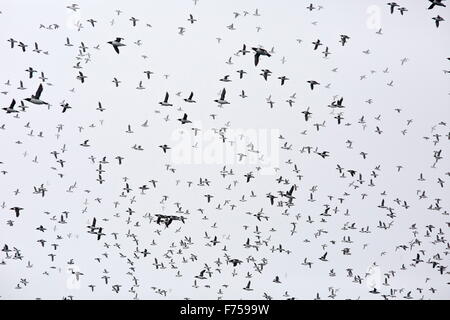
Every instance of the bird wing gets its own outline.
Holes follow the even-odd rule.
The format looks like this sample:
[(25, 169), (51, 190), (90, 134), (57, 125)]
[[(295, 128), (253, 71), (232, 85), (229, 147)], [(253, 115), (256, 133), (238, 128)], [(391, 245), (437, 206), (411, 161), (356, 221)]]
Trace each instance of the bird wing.
[(113, 46), (114, 50), (119, 54), (119, 50), (118, 46), (114, 45)]
[(221, 94), (221, 98), (219, 99), (224, 100), (225, 98), (226, 90), (224, 87)]
[(294, 190), (294, 186), (292, 186), (288, 193), (289, 195), (293, 195), (292, 194)]
[(35, 97), (37, 99), (39, 99), (41, 94), (43, 90), (42, 84), (40, 84), (36, 92)]
[(167, 103), (168, 101), (169, 95), (167, 91), (165, 97), (164, 102)]
[(259, 58), (260, 54), (256, 53), (254, 58), (255, 66), (257, 66), (259, 62)]

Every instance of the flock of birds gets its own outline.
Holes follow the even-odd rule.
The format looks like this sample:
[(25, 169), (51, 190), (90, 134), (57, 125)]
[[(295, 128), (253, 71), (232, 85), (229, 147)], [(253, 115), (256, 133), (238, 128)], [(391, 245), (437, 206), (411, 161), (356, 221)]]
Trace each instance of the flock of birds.
[[(448, 102), (441, 118), (429, 124), (427, 119), (410, 119), (406, 109), (395, 106), (374, 107), (369, 112), (360, 105), (376, 105), (374, 97), (357, 103), (345, 89), (331, 97), (327, 91), (333, 84), (310, 78), (300, 87), (290, 86), (296, 77), (295, 73), (281, 73), (282, 66), (306, 63), (279, 55), (272, 45), (245, 42), (230, 53), (221, 48), (227, 37), (239, 39), (237, 22), (223, 27), (225, 36), (213, 39), (209, 54), (230, 56), (226, 62), (229, 73), (207, 81), (215, 82), (218, 92), (206, 97), (195, 90), (195, 79), (190, 84), (192, 88), (172, 88), (159, 92), (152, 89), (152, 81), (166, 81), (170, 76), (143, 67), (133, 83), (133, 89), (159, 99), (158, 104), (150, 105), (150, 119), (134, 118), (134, 122), (123, 127), (108, 126), (108, 113), (115, 112), (116, 121), (133, 107), (83, 94), (97, 76), (90, 66), (103, 63), (118, 64), (134, 59), (147, 66), (152, 53), (133, 57), (133, 47), (141, 47), (146, 40), (133, 41), (139, 27), (150, 31), (157, 27), (125, 11), (112, 9), (110, 22), (94, 17), (76, 22), (73, 30), (61, 27), (62, 23), (46, 23), (35, 27), (43, 32), (58, 33), (63, 41), (43, 50), (39, 41), (28, 43), (13, 36), (2, 40), (2, 52), (9, 50), (28, 62), (9, 79), (2, 79), (0, 133), (2, 148), (0, 155), (0, 297), (43, 299), (145, 298), (264, 299), (421, 299), (450, 298), (448, 259), (450, 251), (448, 209), (450, 169), (444, 155), (449, 151)], [(283, 99), (261, 96), (257, 108), (259, 116), (277, 117), (276, 112), (289, 112), (299, 133), (294, 136), (289, 132), (289, 120), (277, 136), (279, 160), (268, 175), (261, 164), (268, 155), (256, 142), (243, 134), (233, 135), (232, 115), (242, 113), (235, 106), (249, 109), (248, 96), (260, 94), (245, 82), (247, 78), (267, 84), (268, 90), (293, 90)], [(159, 124), (198, 137), (203, 131), (212, 130), (215, 145), (234, 146), (244, 141), (244, 149), (235, 151), (235, 162), (218, 165), (180, 165), (173, 162), (176, 143), (156, 129)], [(354, 36), (350, 33), (335, 35), (335, 44), (319, 38), (279, 39), (298, 43), (299, 50), (318, 53), (326, 61), (332, 61), (338, 51), (347, 54), (355, 50)], [(364, 145), (364, 137), (381, 146), (394, 135), (422, 155), (418, 164), (397, 163), (395, 158), (370, 151), (375, 145)], [(75, 34), (94, 33), (102, 25), (113, 28), (122, 20), (128, 27), (113, 30), (117, 35), (107, 39), (99, 32), (97, 44), (73, 40)], [(66, 70), (39, 70), (32, 61), (65, 55), (74, 55)], [(270, 18), (270, 12), (255, 9), (231, 12), (230, 19)], [(101, 85), (108, 91), (121, 90), (129, 83), (117, 74)], [(203, 2), (195, 0), (191, 12), (186, 12), (184, 23), (191, 26), (199, 25), (203, 18), (194, 12)], [(425, 11), (444, 12), (446, 5), (444, 0), (430, 0), (419, 3)], [(301, 99), (313, 94), (327, 97), (329, 104), (306, 106)], [(384, 13), (406, 15), (412, 10), (390, 1)], [(304, 144), (308, 137), (335, 136), (332, 144)], [(71, 83), (51, 83), (55, 72), (67, 73)], [(307, 4), (302, 15), (326, 10), (325, 5)], [(404, 65), (414, 67), (407, 57), (394, 62), (399, 75)], [(76, 95), (89, 99), (91, 107), (87, 111), (77, 102)], [(44, 128), (33, 125), (46, 117), (56, 123)], [(181, 40), (191, 30), (187, 27), (174, 27)], [(65, 9), (76, 14), (83, 8), (78, 4), (67, 4)], [(96, 135), (111, 135), (110, 144), (101, 145)], [(442, 56), (445, 74), (450, 74), (450, 57)], [(440, 31), (445, 20), (438, 14), (432, 17)], [(107, 52), (109, 61), (95, 60), (98, 52)], [(378, 71), (371, 70), (357, 79), (361, 82)], [(392, 66), (379, 70), (384, 75), (391, 75)], [(205, 115), (202, 128), (196, 125), (200, 114)], [(394, 79), (382, 85), (395, 90)], [(125, 149), (121, 145), (121, 138), (127, 142), (134, 139)], [(246, 162), (250, 157), (257, 158), (256, 165)], [(264, 29), (257, 23), (255, 32), (262, 33)], [(238, 91), (230, 83), (242, 83)], [(431, 130), (422, 131), (419, 122)], [(13, 13), (2, 10), (0, 17)], [(195, 142), (190, 147), (194, 150), (200, 146)], [(371, 54), (369, 48), (360, 54)]]

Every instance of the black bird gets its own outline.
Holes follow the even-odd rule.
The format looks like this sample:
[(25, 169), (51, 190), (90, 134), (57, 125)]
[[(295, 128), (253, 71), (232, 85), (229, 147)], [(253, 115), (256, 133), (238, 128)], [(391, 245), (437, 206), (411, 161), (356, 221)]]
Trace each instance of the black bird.
[(190, 16), (188, 20), (190, 22), (191, 22), (192, 25), (195, 21), (197, 21), (193, 16), (191, 13)]
[(400, 12), (402, 16), (404, 12), (407, 11), (408, 11), (408, 9), (404, 7), (401, 7), (397, 9), (400, 11)]
[(67, 102), (63, 102), (59, 105), (63, 108), (62, 113), (65, 113), (67, 109), (70, 109), (71, 108)]
[(9, 209), (12, 210), (15, 212), (16, 217), (19, 217), (20, 213), (23, 209), (24, 208), (18, 207), (13, 207)]
[(333, 101), (329, 107), (334, 108), (342, 108), (346, 107), (342, 105), (343, 101), (343, 97), (342, 97), (336, 101)]
[(277, 78), (281, 80), (281, 85), (284, 85), (285, 81), (289, 80), (290, 79), (285, 76), (282, 76)]
[(182, 124), (191, 123), (191, 121), (187, 119), (187, 115), (185, 112), (183, 118), (178, 119), (178, 122), (179, 120)]
[(9, 114), (10, 113), (17, 113), (18, 111), (19, 110), (15, 110), (14, 107), (16, 103), (15, 99), (13, 99), (9, 107), (1, 108), (4, 110)]
[(350, 37), (346, 35), (341, 35), (340, 38), (341, 38), (340, 42), (342, 43), (342, 46), (344, 46), (348, 39), (349, 41)]
[(244, 74), (247, 73), (245, 71), (241, 69), (241, 70), (236, 71), (239, 73), (239, 78), (242, 79)]
[(437, 16), (432, 18), (434, 21), (435, 19), (435, 24), (438, 29), (440, 22), (445, 21), (441, 16), (437, 15)]
[(35, 104), (41, 105), (42, 104), (47, 104), (48, 106), (48, 103), (40, 99), (41, 94), (43, 90), (43, 88), (42, 84), (40, 84), (35, 94), (33, 95), (29, 98), (25, 98), (24, 100), (32, 103)]
[(165, 106), (171, 106), (173, 105), (168, 102), (169, 97), (169, 93), (167, 92), (166, 91), (165, 97), (163, 102), (159, 102), (160, 105)]
[(197, 101), (193, 100), (193, 96), (194, 94), (192, 91), (187, 99), (186, 97), (184, 100), (184, 101), (190, 103), (197, 103), (195, 102)]
[(79, 76), (78, 74), (76, 78), (82, 82), (80, 83), (84, 83), (84, 79), (88, 77), (86, 76), (80, 71), (79, 72)]
[(132, 21), (132, 25), (135, 26), (136, 26), (136, 22), (139, 20), (133, 17), (132, 17), (128, 20)]
[(443, 3), (441, 2), (444, 0), (430, 0), (428, 1), (432, 3), (431, 4), (428, 8), (428, 10), (432, 9), (436, 6), (446, 7), (447, 6)]
[(395, 7), (396, 7), (400, 6), (395, 2), (391, 2), (386, 4), (389, 6), (390, 6), (390, 13), (393, 14), (394, 12)]
[(108, 41), (107, 43), (111, 44), (116, 52), (117, 52), (118, 55), (119, 53), (119, 47), (124, 46), (126, 45), (124, 44), (120, 41), (124, 39), (123, 38), (117, 37), (116, 39), (112, 41)]
[(262, 48), (258, 48), (254, 47), (251, 49), (255, 51), (254, 62), (256, 67), (257, 66), (259, 62), (259, 57), (262, 55), (266, 56), (271, 57), (271, 54), (266, 50)]
[(326, 259), (327, 253), (326, 251), (325, 254), (319, 258), (321, 261), (325, 261), (325, 262), (329, 260)]
[(311, 43), (314, 44), (314, 50), (317, 50), (320, 45), (322, 45), (322, 42), (321, 44), (320, 39), (319, 39), (316, 41)]
[(266, 81), (267, 81), (268, 77), (269, 76), (270, 76), (272, 72), (270, 70), (266, 69), (262, 69), (261, 71), (263, 72), (261, 74)]
[(30, 79), (32, 78), (34, 73), (38, 71), (35, 70), (31, 67), (30, 67), (26, 70), (25, 71), (29, 73), (29, 77)]
[(158, 146), (161, 148), (162, 148), (164, 153), (166, 153), (167, 150), (171, 148), (166, 144)]
[(311, 90), (313, 90), (315, 85), (319, 85), (321, 84), (314, 80), (309, 80), (307, 81), (310, 85)]
[(251, 52), (247, 50), (246, 51), (246, 46), (247, 45), (243, 44), (243, 48), (237, 52), (243, 53), (241, 54), (245, 55), (247, 53)]
[(304, 115), (305, 121), (309, 121), (308, 120), (312, 114), (309, 110), (309, 106), (307, 109), (307, 110), (302, 111), (302, 112)]

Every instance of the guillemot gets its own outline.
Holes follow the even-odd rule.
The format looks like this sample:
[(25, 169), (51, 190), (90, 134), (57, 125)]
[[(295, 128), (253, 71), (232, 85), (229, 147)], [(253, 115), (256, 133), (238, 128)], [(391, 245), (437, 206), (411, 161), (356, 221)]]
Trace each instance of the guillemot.
[(40, 99), (41, 94), (43, 90), (43, 88), (42, 84), (40, 84), (34, 96), (33, 94), (30, 98), (26, 98), (23, 100), (30, 102), (34, 104), (38, 104), (39, 105), (44, 104), (48, 105), (48, 103)]

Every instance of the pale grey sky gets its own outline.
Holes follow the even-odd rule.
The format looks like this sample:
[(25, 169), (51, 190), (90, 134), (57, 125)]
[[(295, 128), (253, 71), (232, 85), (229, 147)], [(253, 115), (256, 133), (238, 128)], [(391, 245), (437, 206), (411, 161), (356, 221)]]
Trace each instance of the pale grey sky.
[[(19, 249), (24, 259), (7, 259), (3, 251), (0, 255), (0, 297), (4, 299), (59, 299), (69, 296), (79, 299), (132, 299), (129, 257), (140, 286), (133, 289), (141, 299), (181, 298), (214, 299), (263, 299), (264, 292), (276, 299), (286, 299), (285, 292), (297, 299), (329, 298), (333, 286), (339, 299), (382, 298), (369, 293), (371, 280), (384, 295), (392, 288), (405, 290), (394, 298), (402, 299), (409, 290), (413, 298), (450, 299), (448, 274), (442, 275), (428, 263), (410, 265), (418, 252), (426, 262), (439, 252), (442, 265), (447, 266), (448, 200), (448, 127), (438, 123), (450, 121), (449, 73), (449, 22), (443, 21), (438, 29), (431, 18), (438, 14), (448, 19), (448, 7), (427, 10), (428, 1), (405, 1), (408, 12), (390, 14), (386, 2), (351, 0), (313, 3), (316, 9), (308, 11), (309, 1), (199, 1), (196, 6), (191, 0), (147, 1), (77, 1), (79, 11), (67, 9), (71, 2), (10, 0), (0, 3), (1, 55), (1, 108), (30, 96), (37, 89), (41, 70), (47, 78), (41, 98), (51, 103), (51, 108), (26, 103), (30, 107), (16, 119), (13, 114), (2, 113), (0, 169), (8, 172), (0, 176), (0, 201), (6, 204), (0, 211), (0, 245)], [(209, 151), (224, 146), (217, 135), (203, 136), (208, 130), (227, 127), (230, 134), (244, 129), (251, 136), (268, 138), (251, 140), (266, 159), (272, 155), (277, 172), (258, 173), (254, 163), (239, 164), (237, 154), (255, 155), (236, 136), (233, 161), (212, 163)], [(199, 147), (189, 149), (203, 155), (197, 163), (182, 163), (174, 151), (182, 143), (174, 139), (181, 126)], [(184, 225), (177, 220), (167, 229), (143, 217), (146, 213), (178, 215), (175, 203), (179, 202), (187, 219)], [(271, 206), (266, 195), (288, 190), (294, 183), (298, 186), (293, 207)], [(248, 50), (259, 45), (274, 52), (270, 58), (263, 56), (255, 68), (252, 54), (235, 56), (245, 42)], [(335, 96), (344, 97), (343, 123), (339, 126), (329, 106)], [(377, 207), (383, 198), (396, 214), (391, 229), (377, 229), (378, 221), (391, 222), (386, 210)], [(107, 235), (99, 241), (86, 231), (94, 216)], [(149, 249), (150, 256), (134, 258), (135, 244), (126, 234), (130, 229), (139, 239), (139, 250)], [(206, 263), (212, 268), (213, 277), (197, 281), (199, 288), (191, 287)], [(299, 152), (304, 145), (331, 153), (329, 158)], [(229, 104), (220, 109), (213, 101), (224, 87)], [(243, 261), (233, 277), (233, 267), (225, 262), (224, 253)], [(105, 155), (109, 163), (103, 165), (105, 184), (98, 184), (98, 163)], [(246, 258), (269, 261), (261, 275)], [(259, 238), (268, 242), (255, 250), (242, 247), (248, 237), (253, 244)], [(125, 38), (118, 55), (107, 42), (117, 37)], [(82, 275), (77, 283), (68, 270), (70, 258)], [(17, 47), (10, 49), (9, 37), (28, 45), (25, 54)], [(44, 184), (48, 191), (44, 198), (33, 194), (33, 187)], [(337, 164), (358, 174), (340, 179)], [(72, 67), (79, 61), (86, 79), (82, 85), (76, 78), (78, 70)], [(205, 232), (222, 242), (216, 246), (206, 246)], [(184, 236), (192, 237), (193, 244), (178, 254)], [(125, 175), (133, 190), (126, 198), (122, 196)], [(348, 267), (363, 279), (361, 285), (346, 275)], [(434, 151), (442, 150), (443, 159), (432, 169)], [(167, 90), (174, 107), (159, 106)], [(339, 210), (330, 217), (321, 216), (327, 205)], [(88, 47), (86, 55), (77, 60), (81, 40)], [(163, 271), (152, 266), (155, 256), (167, 266)], [(186, 112), (193, 123), (182, 125), (177, 120)], [(259, 222), (253, 215), (262, 209), (269, 219)], [(374, 275), (363, 280), (373, 262), (378, 266)], [(235, 174), (224, 178), (219, 174), (224, 165)], [(15, 206), (25, 208), (18, 219), (9, 208)], [(58, 223), (62, 211), (70, 211), (66, 224)], [(253, 291), (243, 291), (250, 271)], [(51, 153), (54, 149), (65, 162), (63, 169)], [(266, 68), (273, 72), (266, 82), (259, 73)], [(309, 107), (313, 117), (306, 123), (302, 112)], [(60, 104), (64, 99), (72, 108), (62, 114)], [(398, 272), (388, 279), (390, 286), (381, 285), (390, 270)], [(212, 181), (210, 186), (197, 186), (200, 177)], [(341, 33), (351, 37), (344, 47), (339, 42)], [(324, 45), (314, 52), (312, 42), (319, 38)], [(48, 54), (32, 52), (35, 41)], [(166, 155), (159, 149), (161, 143), (173, 147)], [(251, 171), (257, 177), (247, 184), (244, 175)], [(195, 105), (183, 101), (193, 90)], [(30, 67), (38, 71), (30, 80), (25, 70)], [(138, 188), (145, 183), (151, 188), (143, 196)], [(441, 210), (428, 210), (439, 197)], [(270, 251), (280, 244), (291, 253)], [(307, 81), (315, 80), (321, 84), (311, 91)], [(29, 285), (14, 289), (21, 279), (28, 279)], [(111, 280), (107, 286), (102, 278), (107, 268)], [(203, 129), (197, 137), (192, 137), (192, 126)], [(293, 93), (297, 94), (292, 108), (286, 102)], [(311, 269), (301, 264), (304, 258), (314, 262)], [(239, 68), (248, 72), (241, 81), (237, 78)], [(435, 225), (430, 237), (425, 236), (427, 225)], [(284, 75), (290, 79), (281, 87), (278, 77)], [(409, 210), (396, 203), (395, 199), (408, 202)], [(110, 287), (115, 284), (123, 286), (117, 295)], [(120, 167), (114, 158), (119, 155), (126, 158)], [(426, 190), (427, 199), (419, 199), (418, 190)], [(326, 60), (321, 52), (328, 46), (331, 53)], [(415, 238), (422, 242), (421, 246), (408, 247)], [(65, 191), (76, 181), (77, 187), (72, 194)], [(280, 176), (290, 181), (285, 185), (274, 180)], [(271, 110), (265, 99), (270, 96), (275, 103)], [(112, 82), (114, 76), (122, 82), (117, 89)], [(135, 211), (127, 225), (128, 207)], [(296, 163), (302, 177), (301, 181), (293, 170)], [(107, 109), (103, 112), (96, 110), (98, 101)], [(144, 152), (131, 149), (134, 144), (143, 146)], [(206, 202), (205, 194), (215, 195), (210, 204)], [(152, 287), (168, 291), (165, 298)], [(422, 172), (427, 179), (424, 183), (416, 180)], [(324, 122), (326, 126), (317, 131), (314, 124)], [(345, 247), (352, 249), (348, 257), (341, 253)], [(21, 79), (27, 90), (16, 90)], [(434, 145), (434, 133), (440, 133), (440, 141)], [(372, 234), (358, 232), (369, 225)], [(91, 18), (98, 21), (94, 28), (86, 20)], [(41, 225), (48, 229), (44, 234), (35, 229)], [(342, 243), (343, 237), (351, 236), (352, 243)], [(328, 263), (318, 260), (327, 251)], [(221, 257), (220, 274), (214, 261)], [(79, 146), (88, 138), (91, 148)], [(296, 223), (296, 233), (291, 236), (292, 221)], [(59, 29), (46, 29), (50, 24), (59, 24)], [(356, 230), (342, 228), (355, 222)], [(232, 82), (218, 81), (229, 74)], [(168, 258), (163, 256), (171, 248), (175, 252)], [(148, 181), (159, 180), (155, 190)], [(74, 47), (64, 46), (68, 36)], [(315, 185), (314, 202), (308, 200)], [(186, 29), (184, 35), (177, 34), (180, 26)], [(367, 127), (357, 122), (363, 115)], [(145, 70), (155, 72), (146, 80)], [(140, 80), (146, 89), (136, 90)], [(131, 16), (140, 20), (132, 27)], [(59, 243), (58, 250), (53, 250), (51, 243)], [(178, 270), (169, 267), (172, 258)], [(365, 183), (356, 181), (360, 172)], [(58, 124), (64, 127), (57, 138)], [(177, 171), (165, 170), (168, 163)], [(409, 227), (416, 223), (418, 234)], [(446, 240), (434, 244), (437, 236)], [(192, 25), (189, 14), (198, 20)], [(125, 133), (130, 124), (134, 133)], [(436, 181), (445, 180), (443, 189)], [(285, 141), (291, 150), (281, 148)], [(238, 96), (245, 89), (246, 99)], [(281, 284), (272, 282), (279, 275)], [(48, 241), (42, 248), (39, 239)], [(408, 250), (395, 249), (404, 244)], [(368, 153), (366, 161), (359, 153)], [(140, 126), (147, 119), (149, 127)], [(199, 259), (190, 261), (191, 253)], [(253, 15), (257, 7), (261, 16)], [(57, 254), (52, 263), (50, 253)], [(34, 268), (25, 267), (29, 260)], [(332, 268), (337, 276), (328, 275)], [(383, 134), (375, 133), (377, 125)]]

